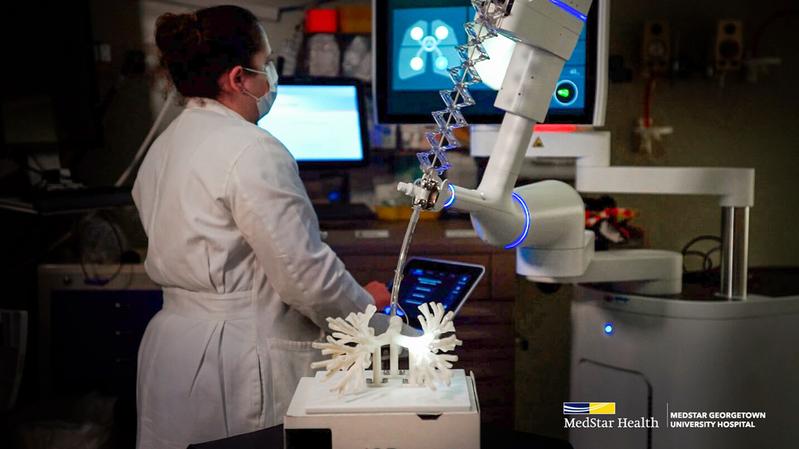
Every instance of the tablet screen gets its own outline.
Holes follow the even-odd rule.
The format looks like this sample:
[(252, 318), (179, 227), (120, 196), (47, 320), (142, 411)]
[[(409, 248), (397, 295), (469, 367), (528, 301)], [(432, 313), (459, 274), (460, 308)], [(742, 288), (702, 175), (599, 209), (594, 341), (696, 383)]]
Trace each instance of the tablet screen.
[[(447, 311), (452, 311), (456, 314), (482, 277), (485, 270), (483, 266), (450, 261), (419, 258), (413, 258), (407, 262), (404, 271), (404, 275), (399, 294), (399, 303), (402, 309), (408, 316), (408, 323), (417, 329), (422, 328), (417, 318), (420, 314), (418, 306), (425, 303), (432, 302), (441, 302)], [(390, 307), (383, 312), (390, 313)]]

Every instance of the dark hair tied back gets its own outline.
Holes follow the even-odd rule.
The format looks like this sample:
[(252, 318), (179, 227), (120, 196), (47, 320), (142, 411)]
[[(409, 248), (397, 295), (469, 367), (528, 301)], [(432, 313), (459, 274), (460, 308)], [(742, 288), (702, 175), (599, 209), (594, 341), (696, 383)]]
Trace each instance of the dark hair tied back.
[(189, 50), (198, 48), (202, 42), (202, 34), (197, 24), (197, 19), (196, 14), (178, 14), (166, 13), (159, 17), (156, 22), (156, 42), (161, 53), (162, 63), (175, 62), (188, 55)]
[(257, 18), (248, 10), (235, 6), (226, 5), (202, 9), (192, 14), (164, 14), (157, 19), (155, 37), (156, 42), (161, 54), (161, 64), (168, 72), (177, 90), (185, 97), (197, 97), (216, 98), (220, 91), (218, 80), (223, 73), (238, 65), (249, 67), (254, 54), (261, 50), (263, 44)]

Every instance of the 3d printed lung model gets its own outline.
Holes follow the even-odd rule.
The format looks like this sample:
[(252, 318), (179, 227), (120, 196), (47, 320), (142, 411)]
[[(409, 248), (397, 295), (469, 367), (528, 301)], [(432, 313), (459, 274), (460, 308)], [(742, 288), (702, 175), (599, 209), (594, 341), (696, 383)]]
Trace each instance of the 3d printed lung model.
[[(391, 317), (388, 329), (379, 336), (368, 323), (377, 310), (372, 304), (362, 313), (351, 313), (345, 318), (327, 318), (332, 335), (327, 336), (327, 341), (313, 343), (314, 348), (321, 349), (323, 355), (329, 355), (330, 359), (313, 363), (311, 368), (327, 370), (326, 379), (333, 377), (337, 372), (346, 371), (332, 390), (341, 394), (362, 392), (370, 382), (374, 386), (383, 385), (383, 374), (381, 352), (383, 346), (390, 345), (390, 369), (387, 374), (391, 377), (404, 377), (409, 385), (424, 386), (435, 391), (437, 383), (449, 386), (452, 376), (451, 369), (458, 356), (449, 353), (463, 343), (456, 338), (452, 311), (446, 312), (441, 303), (426, 303), (419, 306), (422, 335), (413, 337), (401, 334), (402, 320), (397, 316)], [(398, 370), (399, 347), (408, 348), (409, 363), (407, 372)], [(371, 367), (371, 378), (367, 379), (367, 370)]]
[(399, 52), (398, 66), (397, 70), (401, 80), (409, 79), (431, 71), (444, 77), (449, 77), (448, 68), (458, 62), (458, 55), (455, 47), (458, 43), (454, 31), (448, 24), (441, 20), (434, 20), (430, 22), (420, 19), (405, 31)]

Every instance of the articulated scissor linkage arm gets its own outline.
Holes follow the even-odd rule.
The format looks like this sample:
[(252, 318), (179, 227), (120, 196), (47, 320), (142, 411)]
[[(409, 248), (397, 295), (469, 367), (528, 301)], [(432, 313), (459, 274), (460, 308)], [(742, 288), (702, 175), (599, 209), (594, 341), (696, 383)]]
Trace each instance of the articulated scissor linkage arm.
[[(464, 60), (462, 65), (450, 70), (455, 86), (453, 91), (441, 91), (447, 110), (432, 112), (438, 128), (427, 136), (433, 150), (419, 155), (424, 176), (412, 184), (400, 183), (398, 189), (413, 197), (414, 214), (408, 228), (395, 275), (394, 286), (400, 286), (402, 270), (419, 209), (437, 210), (449, 206), (471, 212), (472, 222), (480, 238), (489, 244), (509, 249), (519, 247), (539, 247), (555, 261), (558, 276), (578, 276), (584, 272), (593, 252), (593, 234), (584, 230), (584, 206), (579, 194), (569, 185), (556, 181), (546, 181), (513, 189), (536, 122), (542, 122), (546, 116), (552, 94), (564, 65), (571, 55), (586, 20), (592, 0), (544, 0), (522, 1), (496, 0), (473, 0), (477, 13), (475, 21), (466, 25), (468, 43), (458, 48)], [(475, 103), (467, 89), (469, 85), (480, 81), (475, 65), (489, 58), (481, 43), (501, 33), (516, 43), (501, 89), (494, 105), (506, 112), (485, 174), (477, 190), (453, 186), (439, 177), (448, 167), (444, 151), (459, 146), (451, 128), (467, 126), (460, 109)], [(392, 315), (396, 309), (398, 288), (394, 288), (392, 296)]]

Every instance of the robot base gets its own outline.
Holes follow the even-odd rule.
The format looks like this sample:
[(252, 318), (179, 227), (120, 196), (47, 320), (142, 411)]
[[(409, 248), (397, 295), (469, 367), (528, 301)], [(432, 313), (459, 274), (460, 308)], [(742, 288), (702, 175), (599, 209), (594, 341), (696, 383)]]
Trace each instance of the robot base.
[[(745, 301), (685, 300), (609, 292), (578, 285), (572, 308), (573, 333), (571, 373), (571, 401), (616, 401), (616, 415), (610, 418), (655, 418), (658, 428), (570, 428), (570, 441), (576, 449), (611, 447), (622, 449), (718, 448), (737, 449), (760, 447), (795, 447), (799, 434), (796, 424), (795, 404), (799, 398), (799, 353), (795, 345), (799, 338), (799, 296), (774, 298), (752, 295)], [(713, 419), (715, 412), (747, 412), (764, 413), (766, 418)], [(702, 428), (688, 428), (678, 425), (687, 422), (748, 422), (755, 426), (704, 424)], [(689, 412), (707, 412), (707, 419), (686, 419)]]
[(324, 373), (320, 372), (314, 378), (308, 377), (301, 379), (285, 417), (284, 426), (285, 449), (294, 449), (312, 447), (320, 449), (406, 448), (445, 449), (480, 449), (480, 413), (473, 375), (467, 376), (463, 370), (454, 370), (450, 387), (440, 386), (435, 392), (423, 387), (403, 385), (401, 378), (387, 378), (388, 385), (368, 387), (365, 392), (339, 396), (329, 391), (334, 379), (323, 382)]

